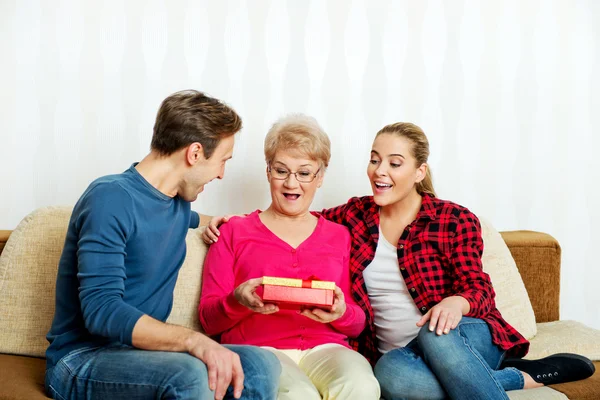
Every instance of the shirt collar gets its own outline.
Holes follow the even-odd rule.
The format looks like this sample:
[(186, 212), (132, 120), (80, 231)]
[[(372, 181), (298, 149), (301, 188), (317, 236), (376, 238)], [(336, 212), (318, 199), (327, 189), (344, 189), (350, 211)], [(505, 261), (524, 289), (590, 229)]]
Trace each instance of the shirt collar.
[[(367, 209), (365, 209), (365, 220), (370, 234), (377, 244), (379, 234), (380, 217), (379, 214), (379, 206), (374, 202), (372, 197), (370, 197), (370, 202), (368, 202)], [(417, 221), (424, 219), (435, 220), (437, 217), (435, 198), (429, 194), (423, 194), (421, 207), (415, 219)]]
[(436, 208), (435, 204), (435, 200), (433, 196), (429, 194), (422, 194), (422, 202), (421, 207), (416, 217), (416, 220), (421, 220), (419, 219), (427, 218), (431, 220), (435, 220), (437, 216)]

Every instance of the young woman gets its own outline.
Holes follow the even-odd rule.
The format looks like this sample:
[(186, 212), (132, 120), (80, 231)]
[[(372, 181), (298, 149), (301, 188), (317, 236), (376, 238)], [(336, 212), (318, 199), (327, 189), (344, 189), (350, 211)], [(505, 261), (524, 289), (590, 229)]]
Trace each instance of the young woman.
[[(480, 224), (477, 217), (464, 207), (436, 197), (428, 165), (429, 145), (424, 132), (413, 123), (394, 123), (381, 129), (374, 140), (367, 172), (374, 195), (350, 199), (348, 203), (322, 212), (323, 217), (349, 227), (352, 239), (350, 265), (353, 296), (367, 314), (366, 330), (350, 343), (376, 366), (374, 370), (385, 399), (509, 399), (504, 391), (535, 387), (585, 378), (594, 373), (593, 364), (586, 358), (574, 355), (554, 355), (538, 361), (518, 360), (527, 353), (529, 342), (503, 319), (495, 304), (494, 293), (489, 277), (482, 269), (481, 259), (483, 248)], [(216, 217), (205, 232), (205, 241), (215, 240)], [(506, 355), (517, 358), (501, 365)]]

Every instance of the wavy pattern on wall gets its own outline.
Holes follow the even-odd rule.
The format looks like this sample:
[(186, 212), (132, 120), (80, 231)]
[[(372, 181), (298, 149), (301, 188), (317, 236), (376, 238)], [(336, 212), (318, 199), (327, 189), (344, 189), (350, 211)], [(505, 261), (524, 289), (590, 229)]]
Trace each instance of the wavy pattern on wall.
[(600, 3), (590, 0), (519, 1), (433, 0), (417, 2), (405, 0), (220, 1), (110, 0), (102, 2), (24, 0), (0, 3), (0, 87), (0, 151), (2, 199), (0, 228), (12, 228), (33, 208), (53, 204), (73, 204), (92, 178), (122, 171), (148, 151), (155, 113), (164, 96), (184, 88), (198, 88), (230, 102), (244, 118), (244, 129), (224, 181), (212, 183), (194, 207), (207, 214), (242, 212), (264, 207), (269, 203), (262, 150), (263, 136), (277, 117), (290, 112), (306, 112), (316, 117), (332, 138), (333, 156), (325, 183), (315, 199), (315, 209), (340, 204), (352, 196), (370, 193), (365, 171), (372, 135), (386, 123), (402, 120), (416, 122), (429, 134), (432, 149), (431, 164), (439, 196), (456, 201), (491, 219), (499, 229), (529, 229), (547, 231), (559, 239), (564, 249), (562, 317), (577, 319), (600, 328), (597, 256), (600, 194), (600, 134), (600, 24)]

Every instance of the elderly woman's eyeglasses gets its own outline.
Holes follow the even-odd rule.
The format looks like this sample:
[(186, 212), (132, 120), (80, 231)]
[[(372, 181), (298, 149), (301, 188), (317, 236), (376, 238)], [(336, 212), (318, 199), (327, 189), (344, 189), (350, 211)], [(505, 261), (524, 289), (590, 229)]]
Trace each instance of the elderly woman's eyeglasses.
[(293, 172), (281, 167), (273, 167), (269, 166), (268, 171), (273, 179), (282, 180), (286, 180), (290, 175), (294, 175), (297, 181), (304, 183), (309, 183), (313, 181), (317, 176), (320, 170), (320, 167), (315, 174), (308, 170), (301, 170)]

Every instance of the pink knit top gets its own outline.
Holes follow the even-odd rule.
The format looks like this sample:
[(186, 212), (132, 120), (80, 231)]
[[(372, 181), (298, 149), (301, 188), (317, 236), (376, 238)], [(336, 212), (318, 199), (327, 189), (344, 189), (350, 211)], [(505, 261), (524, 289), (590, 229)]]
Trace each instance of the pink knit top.
[[(354, 301), (350, 293), (349, 266), (350, 236), (346, 228), (320, 217), (313, 233), (295, 249), (278, 237), (263, 224), (259, 217), (259, 210), (244, 217), (235, 217), (220, 227), (219, 241), (211, 246), (204, 263), (202, 290), (199, 308), (199, 317), (203, 328), (208, 335), (221, 334), (221, 344), (242, 344), (273, 347), (281, 349), (309, 349), (321, 344), (336, 343), (348, 347), (347, 337), (357, 337), (364, 330), (366, 318), (364, 312)], [(327, 324), (314, 321), (293, 310), (284, 310), (268, 315), (256, 313), (238, 303), (233, 294), (236, 287), (247, 280), (263, 276), (285, 277), (305, 279), (314, 276), (322, 280), (334, 281), (343, 291), (347, 307), (344, 315), (334, 322)]]

